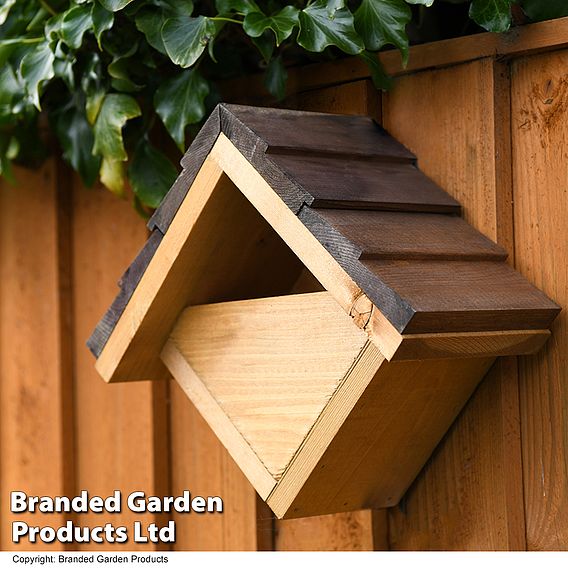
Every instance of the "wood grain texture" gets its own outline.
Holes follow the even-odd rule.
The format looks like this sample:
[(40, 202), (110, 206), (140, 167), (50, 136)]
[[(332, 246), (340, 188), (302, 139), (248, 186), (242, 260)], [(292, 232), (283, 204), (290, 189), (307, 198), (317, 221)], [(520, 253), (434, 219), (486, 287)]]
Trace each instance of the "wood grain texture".
[[(12, 521), (23, 521), (37, 526), (37, 514), (11, 514), (9, 506), (9, 491), (24, 491), (29, 495), (60, 495), (73, 494), (73, 420), (70, 346), (71, 330), (71, 300), (67, 268), (69, 261), (69, 213), (64, 191), (68, 189), (55, 161), (51, 160), (37, 171), (15, 170), (16, 184), (0, 183), (0, 356), (0, 449), (0, 485), (2, 500), (0, 511), (0, 549), (5, 550), (60, 550), (65, 547), (61, 543), (32, 545), (24, 540), (18, 544), (12, 543)], [(51, 519), (45, 519), (43, 524), (57, 527), (65, 522), (66, 515), (56, 515)]]
[[(147, 232), (143, 221), (127, 202), (118, 200), (102, 187), (87, 191), (76, 177), (73, 188), (73, 226), (74, 354), (74, 403), (76, 411), (76, 488), (88, 490), (92, 495), (109, 495), (117, 488), (126, 496), (133, 491), (144, 491), (148, 494), (169, 495), (169, 445), (165, 412), (167, 401), (167, 381), (155, 383), (107, 386), (94, 370), (92, 357), (85, 344), (94, 324), (108, 306), (116, 291), (116, 284), (129, 260), (137, 253), (147, 237)], [(167, 523), (166, 515), (133, 513), (125, 506), (122, 512), (112, 520), (117, 525), (132, 526), (133, 521)], [(86, 526), (100, 525), (100, 514), (81, 515), (80, 524)], [(152, 545), (136, 544), (131, 540), (121, 548), (152, 550)], [(105, 546), (93, 543), (81, 545), (81, 549), (101, 548)]]
[[(363, 265), (400, 296), (415, 312), (404, 328), (404, 333), (484, 331), (514, 329), (548, 329), (559, 312), (559, 307), (504, 262), (482, 262), (402, 260), (364, 260)], [(367, 292), (370, 298), (376, 296)]]
[[(275, 544), (275, 550), (385, 550), (388, 546), (386, 515), (383, 511), (379, 512), (360, 511), (300, 519), (275, 520)], [(297, 109), (344, 114), (357, 114), (371, 116), (380, 123), (381, 113), (380, 95), (370, 81), (366, 80), (298, 94), (289, 104)], [(305, 268), (294, 285), (293, 292), (297, 293), (318, 291), (322, 289), (320, 282)]]
[(189, 307), (181, 314), (171, 335), (171, 340), (230, 421), (274, 478), (279, 478), (331, 396), (349, 370), (367, 339), (366, 333), (355, 326), (350, 318), (327, 292), (319, 292)]
[[(417, 260), (506, 260), (507, 254), (505, 250), (482, 235), (461, 218), (451, 215), (382, 212), (370, 211), (351, 211), (323, 209), (311, 213), (314, 217), (323, 219), (333, 228), (334, 232), (327, 230), (326, 248), (342, 247), (342, 242), (358, 249), (359, 258), (366, 260), (396, 259)], [(337, 245), (334, 241), (337, 232)]]
[[(175, 550), (189, 551), (228, 550), (232, 551), (251, 550), (266, 546), (266, 535), (257, 531), (257, 515), (266, 514), (262, 508), (257, 508), (257, 495), (251, 485), (176, 382), (172, 382), (171, 395), (172, 471), (172, 493), (177, 494), (187, 488), (197, 495), (220, 495), (223, 499), (225, 508), (222, 514), (197, 515), (191, 514), (172, 514), (178, 529)], [(264, 528), (267, 522), (263, 517)]]
[(567, 111), (568, 105), (568, 84), (565, 71), (568, 60), (568, 52), (556, 53), (516, 60), (512, 67), (512, 124), (514, 156), (515, 235), (517, 268), (527, 277), (565, 308), (552, 328), (552, 339), (543, 351), (533, 357), (521, 358), (519, 362), (524, 484), (527, 542), (528, 550), (568, 550), (568, 418), (566, 412), (568, 401), (568, 319), (566, 311), (568, 304), (568, 203), (566, 191), (566, 166), (565, 149), (568, 138)]
[(151, 234), (142, 248), (125, 272), (118, 283), (120, 291), (100, 321), (87, 342), (87, 345), (95, 357), (99, 356), (131, 297), (163, 237), (163, 235), (159, 229), (155, 229)]
[(377, 123), (381, 124), (381, 96), (379, 91), (375, 88), (370, 79), (364, 79), (326, 88), (318, 88), (310, 91), (296, 92), (282, 102), (282, 106), (296, 110), (323, 112), (344, 115), (359, 115), (373, 118)]
[(220, 131), (220, 115), (218, 106), (212, 112), (181, 161), (182, 171), (174, 184), (175, 190), (168, 192), (159, 207), (148, 222), (148, 228), (152, 231), (157, 228), (163, 234), (167, 231), (187, 191), (195, 179), (199, 170), (215, 141)]
[(151, 377), (160, 371), (159, 352), (182, 308), (187, 305), (250, 297), (251, 290), (257, 288), (258, 296), (283, 294), (293, 283), (301, 269), (301, 264), (269, 226), (214, 162), (208, 158), (192, 190), (191, 199), (185, 201), (147, 269), (146, 273), (97, 362), (97, 368), (105, 379), (133, 380)]
[[(269, 159), (286, 172), (287, 176), (294, 180), (306, 190), (310, 197), (309, 204), (313, 207), (327, 207), (411, 211), (427, 211), (443, 213), (460, 213), (460, 205), (446, 193), (419, 171), (414, 165), (370, 160), (354, 161), (353, 157), (337, 158), (331, 152), (315, 157), (306, 152), (296, 154), (270, 154)], [(357, 134), (353, 131), (353, 141)]]
[(492, 357), (535, 353), (540, 350), (551, 336), (550, 330), (535, 330), (517, 331), (510, 331), (457, 333), (423, 334), (411, 334), (402, 336), (391, 359), (396, 361), (407, 360), (446, 358)]
[[(505, 34), (485, 33), (411, 46), (408, 65), (402, 65), (400, 53), (395, 50), (388, 50), (381, 53), (379, 57), (387, 73), (397, 76), (461, 64), (485, 58), (495, 57), (501, 60), (520, 56), (524, 54), (562, 49), (568, 45), (567, 17), (515, 27)], [(331, 92), (337, 88), (344, 88), (352, 82), (362, 82), (370, 79), (370, 70), (362, 60), (352, 57), (290, 69), (287, 84), (287, 92), (292, 100), (296, 98), (301, 101), (305, 97), (311, 100), (318, 91)], [(272, 99), (263, 83), (263, 75), (253, 77), (241, 78), (225, 81), (221, 86), (227, 102), (246, 102), (246, 104), (266, 104)], [(312, 105), (309, 110), (327, 110), (324, 103), (321, 109)]]
[(161, 352), (161, 359), (185, 394), (208, 424), (218, 439), (228, 451), (229, 455), (235, 460), (249, 481), (256, 489), (262, 498), (266, 499), (275, 485), (275, 480), (259, 457), (231, 420), (220, 403), (209, 391), (207, 387), (190, 365), (175, 341), (169, 339)]
[(324, 484), (320, 486), (321, 491), (317, 491), (305, 498), (304, 493), (308, 480), (313, 480), (313, 486), (319, 484), (317, 480), (322, 475), (324, 479), (330, 475), (334, 479), (346, 472), (351, 472), (351, 463), (340, 459), (334, 463), (334, 471), (330, 472), (320, 462), (322, 456), (326, 455), (338, 433), (345, 425), (350, 423), (355, 432), (362, 433), (362, 438), (369, 435), (364, 422), (357, 425), (349, 421), (350, 413), (379, 368), (385, 361), (384, 357), (372, 342), (367, 341), (359, 353), (357, 358), (308, 433), (300, 448), (283, 473), (281, 478), (266, 501), (278, 518), (292, 518), (355, 510), (368, 507), (364, 502), (366, 487), (354, 487), (354, 496), (350, 502), (344, 502), (343, 496), (338, 496), (333, 485)]
[(385, 543), (377, 539), (375, 529), (382, 530), (381, 516), (384, 515), (384, 511), (361, 510), (359, 511), (314, 517), (278, 520), (275, 538), (275, 544), (276, 550), (287, 551), (365, 551), (382, 550)]
[[(372, 380), (363, 385), (355, 375), (346, 378), (318, 420), (302, 448), (274, 490), (268, 502), (274, 504), (278, 515), (277, 503), (296, 481), (291, 476), (317, 456), (317, 465), (303, 481), (285, 516), (291, 517), (315, 514), (319, 511), (344, 511), (356, 509), (390, 507), (396, 504), (473, 390), (492, 363), (493, 359), (474, 359), (391, 363), (383, 361)], [(347, 408), (348, 414), (337, 431), (333, 425), (336, 419)], [(326, 439), (328, 428), (336, 433), (321, 453), (321, 442)], [(352, 395), (354, 390), (358, 394), (355, 405), (348, 404)]]
[[(407, 495), (400, 508), (389, 513), (390, 542), (393, 549), (525, 549), (517, 379), (515, 363), (507, 360), (499, 363), (481, 385)], [(490, 60), (483, 60), (449, 69), (422, 73), (399, 79), (384, 101), (383, 112), (386, 128), (420, 157), (419, 167), (462, 204), (466, 220), (491, 239), (496, 240), (511, 253), (513, 219), (512, 214), (510, 159), (510, 125), (508, 112), (509, 87), (506, 69)]]
[[(236, 121), (234, 128), (240, 122), (266, 143), (268, 154), (319, 154), (368, 158), (381, 161), (411, 163), (415, 161), (415, 156), (387, 133), (369, 117), (350, 115), (337, 116), (332, 114), (317, 112), (272, 109), (234, 105), (223, 105)], [(228, 128), (223, 124), (223, 131), (231, 139), (232, 132), (224, 130)]]
[[(263, 193), (262, 199), (270, 209), (287, 207), (327, 249), (345, 272), (400, 333), (495, 331), (502, 329), (546, 329), (557, 314), (559, 308), (503, 263), (472, 262), (476, 260), (504, 261), (506, 253), (460, 220), (428, 214), (419, 217), (406, 214), (390, 215), (381, 212), (362, 214), (343, 210), (320, 215), (308, 206), (325, 206), (447, 213), (459, 213), (460, 205), (406, 160), (412, 154), (369, 118), (309, 112), (230, 105), (218, 105), (220, 131), (213, 146), (208, 146), (217, 129), (202, 142), (211, 150), (192, 186), (192, 194), (198, 190), (198, 197), (188, 196), (178, 213), (176, 236), (158, 231), (131, 268), (118, 299), (96, 329), (90, 344), (93, 351), (101, 353), (97, 365), (105, 377), (133, 376), (136, 368), (152, 373), (151, 362), (121, 356), (132, 349), (128, 342), (140, 343), (139, 327), (149, 332), (151, 317), (157, 317), (152, 293), (165, 285), (175, 286), (171, 268), (183, 269), (184, 262), (176, 257), (188, 246), (186, 239), (196, 226), (205, 223), (214, 237), (213, 226), (221, 220), (222, 214), (204, 223), (200, 213), (213, 207), (208, 197), (221, 194), (211, 189), (223, 170), (263, 215), (251, 195)], [(164, 342), (174, 314), (188, 302), (180, 286), (181, 296), (166, 306), (167, 317), (157, 323), (159, 342)], [(494, 209), (507, 206), (506, 196), (492, 197)], [(141, 283), (133, 294), (138, 303), (131, 310), (127, 305), (132, 289)], [(188, 188), (177, 182), (171, 191), (185, 196)], [(184, 231), (182, 217), (189, 215), (191, 231)], [(154, 276), (139, 281), (147, 265)], [(113, 333), (111, 348), (103, 350), (101, 345)], [(156, 356), (146, 347), (142, 358)], [(501, 156), (503, 148), (495, 145), (495, 154)], [(389, 244), (378, 233), (388, 233)], [(186, 202), (200, 203), (194, 210)], [(449, 264), (439, 261), (446, 258), (453, 261)], [(165, 258), (174, 259), (156, 266)], [(218, 208), (229, 209), (219, 201)]]

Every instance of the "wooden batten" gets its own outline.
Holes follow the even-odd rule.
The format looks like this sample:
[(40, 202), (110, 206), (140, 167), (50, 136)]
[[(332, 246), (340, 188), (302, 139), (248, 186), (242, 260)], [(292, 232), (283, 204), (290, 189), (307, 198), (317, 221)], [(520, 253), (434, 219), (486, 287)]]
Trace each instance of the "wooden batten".
[(89, 341), (101, 377), (110, 382), (160, 378), (169, 371), (277, 517), (286, 518), (395, 506), (497, 356), (536, 353), (550, 336), (549, 328), (560, 308), (508, 266), (506, 252), (459, 217), (460, 205), (416, 168), (416, 157), (368, 119), (220, 105), (182, 161), (183, 172), (150, 223), (152, 237), (122, 281), (121, 293)]

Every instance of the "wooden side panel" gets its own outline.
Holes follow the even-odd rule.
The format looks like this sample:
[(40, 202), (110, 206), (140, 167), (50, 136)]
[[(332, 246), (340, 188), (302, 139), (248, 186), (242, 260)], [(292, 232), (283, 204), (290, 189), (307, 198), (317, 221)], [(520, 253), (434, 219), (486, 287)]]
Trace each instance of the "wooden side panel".
[[(385, 550), (387, 533), (384, 513), (372, 514), (368, 511), (359, 511), (352, 513), (343, 513), (303, 519), (276, 520), (275, 550), (374, 550)], [(289, 107), (303, 110), (344, 114), (358, 114), (370, 116), (380, 121), (381, 113), (380, 95), (368, 80), (364, 80), (295, 95), (287, 102)], [(298, 286), (294, 292), (317, 290), (317, 285)]]
[[(0, 509), (0, 550), (29, 550), (35, 548), (24, 540), (17, 545), (12, 542), (12, 521), (23, 521), (33, 526), (40, 525), (38, 515), (10, 514), (10, 491), (21, 490), (30, 495), (64, 495), (72, 492), (73, 456), (72, 408), (69, 403), (71, 390), (70, 336), (70, 303), (68, 275), (65, 269), (68, 259), (65, 244), (69, 242), (67, 209), (58, 192), (57, 168), (54, 161), (49, 161), (40, 170), (33, 172), (17, 170), (15, 185), (3, 181), (0, 186), (0, 412), (0, 491), (2, 502)], [(66, 519), (56, 516), (50, 524), (57, 526)], [(54, 544), (49, 548), (62, 549), (64, 545)], [(40, 543), (35, 549), (45, 549), (47, 545)]]
[[(107, 385), (95, 371), (93, 357), (86, 345), (88, 337), (117, 292), (117, 281), (147, 239), (147, 232), (143, 219), (139, 217), (128, 202), (121, 201), (100, 187), (90, 190), (85, 189), (77, 179), (73, 193), (73, 273), (75, 328), (75, 370), (76, 446), (77, 452), (76, 475), (76, 487), (98, 495), (108, 495), (119, 488), (125, 496), (136, 490), (155, 495), (168, 494), (168, 462), (169, 452), (165, 411), (168, 382)], [(131, 526), (134, 521), (166, 523), (167, 519), (133, 513), (123, 506), (123, 512), (113, 520), (115, 524)], [(98, 514), (81, 515), (81, 525), (95, 525), (101, 523)], [(151, 549), (149, 545), (129, 543), (124, 546), (129, 549), (143, 548)], [(86, 549), (101, 545), (83, 545)]]
[(568, 550), (568, 261), (568, 211), (566, 146), (568, 142), (568, 83), (566, 75), (568, 52), (564, 51), (518, 60), (512, 66), (512, 119), (515, 213), (515, 236), (517, 267), (527, 278), (540, 287), (564, 309), (552, 328), (552, 338), (543, 350), (535, 356), (521, 358), (519, 362), (523, 460), (527, 540), (528, 550)]
[[(389, 513), (390, 546), (395, 549), (525, 549), (522, 494), (517, 372), (514, 361), (501, 360), (485, 379), (412, 487), (399, 507)], [(465, 218), (479, 230), (512, 253), (509, 88), (507, 68), (490, 60), (479, 61), (442, 70), (425, 72), (399, 79), (383, 103), (384, 124), (388, 131), (419, 156), (419, 167), (463, 205)]]

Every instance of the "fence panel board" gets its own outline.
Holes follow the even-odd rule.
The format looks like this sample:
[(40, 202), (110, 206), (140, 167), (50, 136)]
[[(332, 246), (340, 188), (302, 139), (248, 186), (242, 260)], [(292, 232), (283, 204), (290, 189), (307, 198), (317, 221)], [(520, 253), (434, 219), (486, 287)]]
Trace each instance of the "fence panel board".
[(175, 546), (175, 550), (256, 550), (261, 544), (257, 539), (257, 497), (253, 488), (190, 401), (176, 383), (171, 383), (172, 405), (171, 419), (172, 441), (172, 491), (176, 493), (188, 488), (194, 495), (211, 496), (220, 496), (224, 503), (224, 512), (205, 515), (191, 514), (173, 514), (179, 535)]
[(564, 51), (518, 60), (512, 65), (512, 124), (513, 142), (515, 233), (517, 269), (564, 308), (554, 325), (551, 339), (537, 356), (521, 358), (519, 363), (525, 502), (527, 526), (527, 542), (529, 550), (568, 550), (568, 255), (568, 170), (566, 154), (568, 139), (568, 83), (566, 76), (568, 52)]
[[(58, 190), (58, 173), (55, 161), (50, 160), (38, 171), (17, 170), (15, 186), (3, 181), (0, 187), (0, 415), (0, 476), (2, 503), (0, 508), (1, 550), (34, 549), (33, 545), (12, 543), (12, 521), (23, 521), (32, 526), (42, 525), (37, 514), (10, 514), (9, 491), (24, 490), (28, 495), (63, 495), (71, 490), (73, 467), (73, 450), (72, 409), (70, 405), (70, 305), (68, 273), (65, 268), (68, 259), (67, 242), (68, 212), (61, 197), (65, 189)], [(63, 516), (54, 516), (51, 526), (57, 527), (66, 520)], [(63, 549), (63, 544), (52, 544), (51, 549)]]
[[(390, 511), (389, 537), (393, 549), (521, 549), (525, 548), (522, 498), (517, 374), (514, 360), (503, 360), (494, 367), (473, 396), (416, 481), (399, 507)], [(463, 204), (466, 219), (482, 232), (511, 250), (512, 232), (509, 113), (508, 108), (509, 87), (506, 69), (489, 59), (444, 69), (423, 72), (397, 79), (394, 89), (384, 97), (383, 116), (385, 128), (418, 155), (420, 168)]]
[[(155, 386), (152, 382), (107, 385), (94, 370), (94, 360), (85, 343), (97, 323), (118, 292), (117, 282), (145, 241), (147, 234), (144, 221), (127, 201), (120, 200), (102, 188), (85, 189), (76, 178), (73, 189), (73, 252), (75, 385), (76, 487), (104, 497), (120, 488), (124, 498), (132, 491), (144, 491), (149, 495), (167, 492), (167, 472), (168, 446), (166, 422), (163, 410), (166, 403), (165, 384)], [(135, 520), (146, 524), (157, 520), (154, 514), (131, 513), (123, 502), (123, 513), (112, 517), (115, 524), (131, 527)], [(81, 524), (87, 526), (100, 525), (100, 514), (80, 515)], [(133, 543), (131, 537), (124, 549), (152, 549), (150, 545)], [(83, 545), (82, 549), (100, 548), (104, 546), (92, 543)]]

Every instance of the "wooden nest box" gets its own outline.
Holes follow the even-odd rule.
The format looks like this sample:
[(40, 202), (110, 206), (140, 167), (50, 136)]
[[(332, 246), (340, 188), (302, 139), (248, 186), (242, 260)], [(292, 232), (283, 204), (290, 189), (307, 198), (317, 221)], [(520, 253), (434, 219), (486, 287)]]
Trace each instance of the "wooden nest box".
[(497, 356), (533, 353), (543, 345), (559, 308), (506, 263), (507, 253), (460, 218), (460, 205), (416, 168), (416, 157), (368, 118), (221, 105), (212, 114), (182, 161), (183, 171), (150, 222), (151, 238), (121, 280), (121, 292), (89, 340), (99, 374), (108, 382), (162, 378), (168, 369), (276, 516), (286, 518), (396, 505)]

